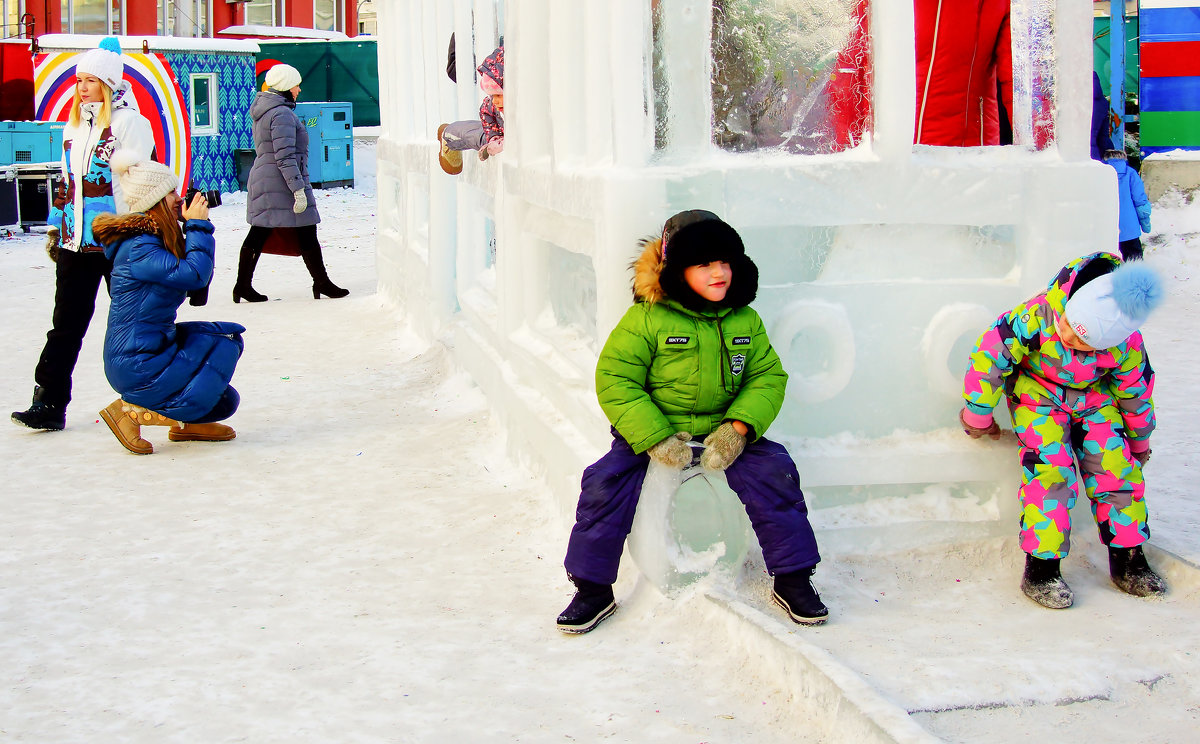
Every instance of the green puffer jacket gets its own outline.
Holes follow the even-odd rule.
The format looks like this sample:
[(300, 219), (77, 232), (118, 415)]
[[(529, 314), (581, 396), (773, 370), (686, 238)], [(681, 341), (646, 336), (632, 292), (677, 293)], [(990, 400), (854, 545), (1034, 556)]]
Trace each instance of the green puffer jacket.
[(601, 353), (596, 372), (596, 386), (599, 403), (607, 418), (635, 452), (642, 452), (676, 432), (686, 432), (701, 440), (725, 420), (738, 419), (751, 427), (750, 440), (762, 436), (777, 415), (783, 402), (788, 377), (768, 338), (761, 316), (748, 306), (693, 311), (664, 296), (657, 277), (661, 269), (659, 241), (650, 241), (635, 267), (635, 305), (628, 310), (609, 337)]

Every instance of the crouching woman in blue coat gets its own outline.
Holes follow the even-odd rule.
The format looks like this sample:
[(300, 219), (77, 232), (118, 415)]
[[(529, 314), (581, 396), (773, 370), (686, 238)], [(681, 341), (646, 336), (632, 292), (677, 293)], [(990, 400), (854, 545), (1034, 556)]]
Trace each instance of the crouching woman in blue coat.
[(198, 193), (187, 206), (177, 194), (178, 180), (168, 168), (129, 151), (119, 151), (112, 156), (111, 169), (119, 181), (130, 212), (122, 215), (100, 215), (93, 223), (93, 231), (105, 247), (105, 255), (112, 261), (111, 302), (103, 355), (108, 382), (121, 396), (99, 413), (123, 446), (135, 454), (152, 454), (153, 446), (141, 436), (141, 426), (169, 426), (170, 441), (227, 441), (236, 437), (233, 428), (216, 422), (233, 415), (241, 398), (229, 383), (243, 349), (243, 325), (227, 322), (176, 322), (176, 313), (189, 291), (206, 286), (213, 274), (215, 245), (206, 199)]

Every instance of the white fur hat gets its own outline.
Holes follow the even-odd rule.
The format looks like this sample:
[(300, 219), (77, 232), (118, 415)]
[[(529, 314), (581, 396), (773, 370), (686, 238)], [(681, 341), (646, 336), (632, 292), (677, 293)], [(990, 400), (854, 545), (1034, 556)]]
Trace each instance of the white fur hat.
[(168, 167), (148, 159), (143, 159), (134, 151), (126, 149), (115, 152), (110, 161), (110, 168), (119, 181), (120, 187), (128, 208), (132, 212), (144, 212), (151, 208), (168, 194), (178, 189), (178, 179)]
[(95, 76), (111, 90), (117, 90), (123, 79), (124, 68), (119, 41), (114, 37), (109, 36), (101, 40), (98, 48), (90, 50), (79, 57), (76, 63), (76, 75), (85, 74)]
[(280, 63), (270, 68), (266, 74), (264, 82), (268, 88), (278, 91), (288, 91), (295, 87), (300, 85), (302, 79), (300, 74), (297, 69), (287, 64)]

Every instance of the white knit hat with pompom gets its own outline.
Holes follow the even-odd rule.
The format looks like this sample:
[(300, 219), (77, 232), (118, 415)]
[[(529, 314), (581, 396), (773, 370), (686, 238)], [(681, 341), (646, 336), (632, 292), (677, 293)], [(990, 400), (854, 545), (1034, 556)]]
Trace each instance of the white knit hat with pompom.
[(166, 166), (142, 157), (134, 151), (125, 148), (114, 153), (110, 161), (111, 171), (118, 180), (126, 203), (130, 212), (144, 212), (151, 208), (170, 193), (178, 190), (179, 183), (175, 174)]
[(116, 91), (123, 80), (124, 62), (121, 56), (121, 48), (118, 40), (114, 37), (106, 37), (100, 41), (98, 48), (90, 50), (80, 56), (76, 63), (76, 75), (85, 74), (91, 75), (97, 78), (111, 90)]

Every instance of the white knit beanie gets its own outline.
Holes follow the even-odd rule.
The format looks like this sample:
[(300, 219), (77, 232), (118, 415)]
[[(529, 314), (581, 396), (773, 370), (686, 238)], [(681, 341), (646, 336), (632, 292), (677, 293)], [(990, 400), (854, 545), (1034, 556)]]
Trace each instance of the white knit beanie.
[(111, 90), (117, 90), (123, 78), (124, 68), (119, 41), (113, 36), (103, 38), (97, 48), (88, 51), (79, 57), (76, 63), (76, 75), (83, 74), (88, 74), (97, 78)]
[(150, 160), (143, 159), (134, 151), (126, 149), (115, 152), (110, 161), (111, 172), (118, 178), (124, 199), (130, 212), (144, 212), (151, 208), (168, 194), (178, 189), (178, 180), (174, 173), (166, 166)]
[(270, 68), (266, 74), (264, 81), (265, 85), (269, 88), (278, 91), (288, 91), (295, 87), (300, 85), (302, 79), (300, 74), (297, 69), (287, 64), (280, 63)]

